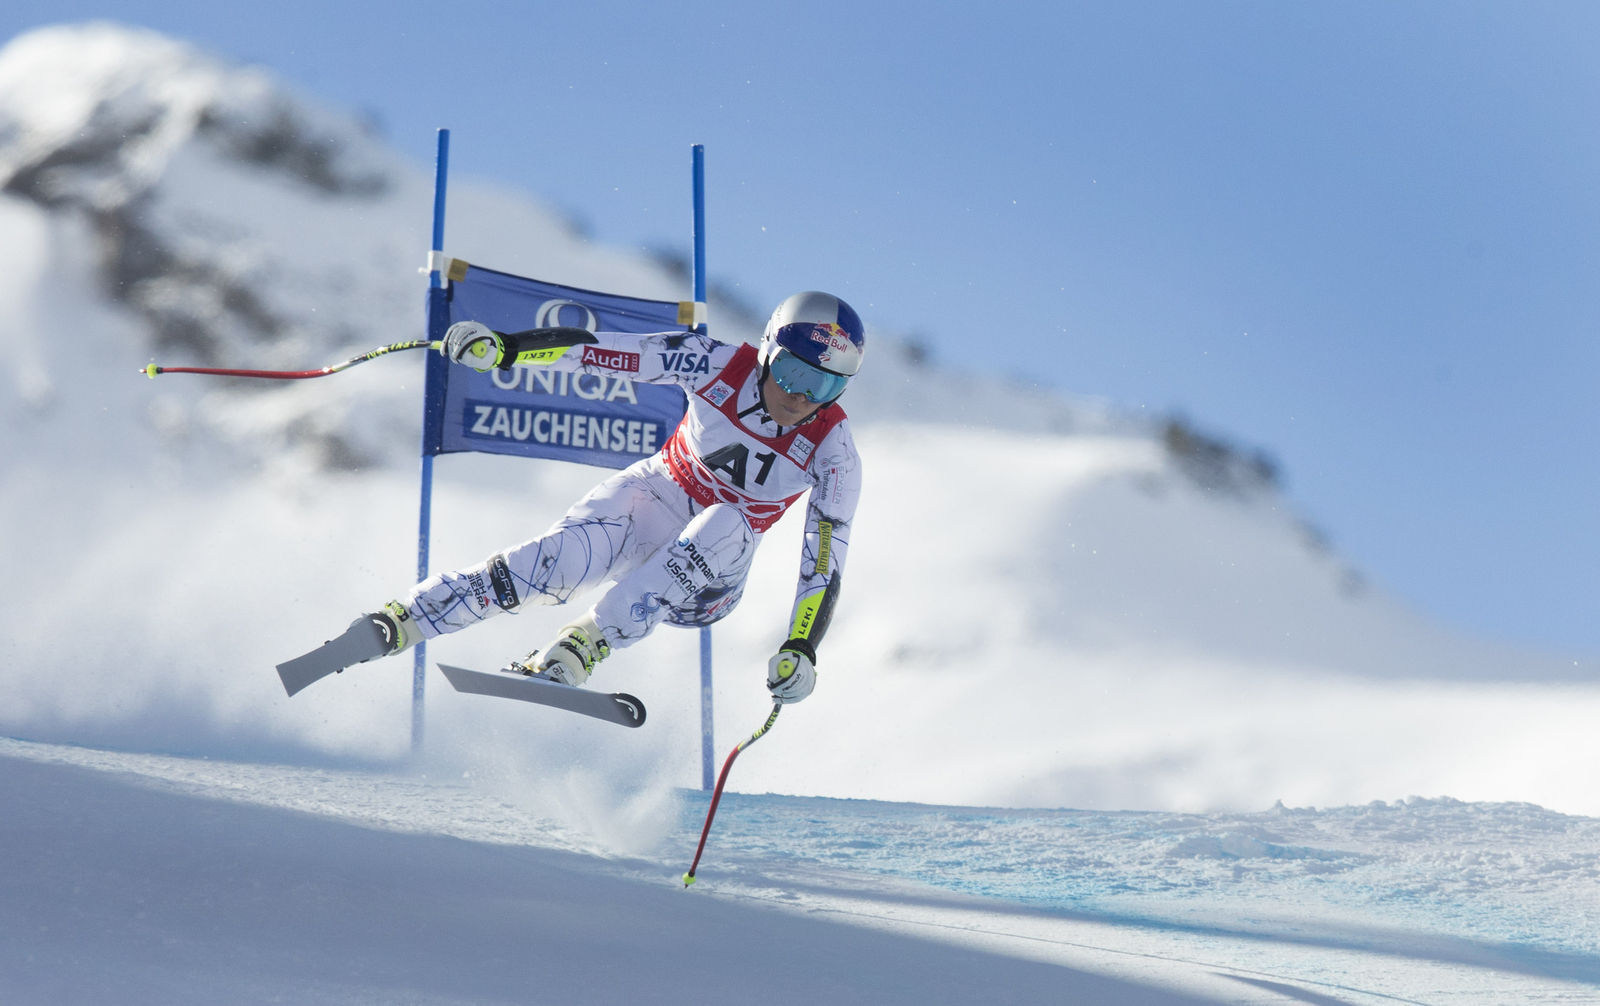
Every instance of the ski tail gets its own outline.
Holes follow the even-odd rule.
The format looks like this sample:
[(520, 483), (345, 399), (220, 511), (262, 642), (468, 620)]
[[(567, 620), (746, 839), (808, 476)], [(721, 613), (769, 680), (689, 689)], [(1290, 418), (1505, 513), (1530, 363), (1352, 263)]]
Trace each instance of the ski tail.
[(277, 665), (277, 671), (288, 695), (292, 697), (310, 684), (355, 664), (386, 655), (394, 646), (393, 639), (384, 632), (382, 626), (370, 616), (363, 616), (352, 623), (341, 635), (306, 653)]

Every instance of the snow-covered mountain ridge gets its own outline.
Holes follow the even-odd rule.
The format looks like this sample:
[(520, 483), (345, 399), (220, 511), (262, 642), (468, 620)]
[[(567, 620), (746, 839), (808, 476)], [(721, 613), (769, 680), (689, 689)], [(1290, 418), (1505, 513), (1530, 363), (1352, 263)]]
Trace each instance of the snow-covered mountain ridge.
[[(432, 177), (402, 161), (351, 116), (326, 110), (258, 70), (240, 69), (148, 32), (100, 24), (39, 30), (0, 49), (0, 293), (12, 307), (0, 327), (11, 368), (0, 401), (9, 430), (0, 498), (12, 568), (32, 573), (6, 585), (0, 731), (27, 737), (233, 755), (390, 757), (408, 745), (409, 663), (375, 664), (285, 700), (270, 668), (413, 582), (420, 369), (414, 354), (289, 387), (136, 375), (147, 362), (305, 368), (419, 332)], [(876, 327), (869, 366), (846, 400), (869, 466), (846, 596), (825, 649), (818, 697), (791, 713), (734, 785), (790, 793), (1035, 806), (1189, 808), (1368, 801), (1413, 795), (1536, 801), (1569, 812), (1600, 812), (1585, 776), (1597, 750), (1586, 726), (1600, 702), (1585, 665), (1489, 647), (1442, 632), (1369, 587), (1314, 541), (1274, 488), (1271, 464), (1173, 424), (1128, 418), (1112, 407), (946, 370)], [(653, 728), (625, 738), (479, 703), (430, 685), (429, 746), (502, 764), (579, 761), (679, 786), (698, 781), (693, 638), (666, 633), (607, 662), (609, 682), (645, 696)], [(446, 251), (498, 269), (588, 287), (676, 300), (686, 284), (668, 263), (594, 245), (528, 196), (452, 181)], [(434, 565), (461, 565), (544, 527), (598, 475), (594, 470), (477, 457), (441, 459), (434, 530)], [(764, 714), (759, 669), (784, 626), (798, 529), (781, 524), (765, 547), (743, 606), (717, 630), (719, 738), (746, 734)], [(493, 666), (542, 642), (562, 614), (530, 613), (439, 644), (438, 658)], [(714, 334), (751, 339), (758, 309), (713, 297)]]
[[(11, 42), (0, 64), (0, 191), (87, 227), (94, 236), (95, 278), (103, 294), (143, 322), (138, 340), (152, 355), (189, 364), (292, 367), (418, 329), (416, 268), (425, 252), (429, 178), (385, 149), (352, 117), (328, 112), (256, 70), (230, 67), (160, 35), (103, 24), (43, 30)], [(519, 196), (479, 192), (468, 182), (452, 190), (449, 248), (480, 263), (570, 284), (662, 298), (679, 298), (688, 284), (678, 263), (589, 247), (566, 222)], [(877, 332), (865, 390), (852, 397), (852, 412), (864, 418), (951, 418), (990, 427), (1065, 432), (1115, 425), (1144, 435), (1151, 425), (992, 378), (950, 374), (927, 365), (920, 348)], [(1236, 486), (1271, 482), (1270, 472), (1171, 422), (1166, 442), (1196, 476)], [(765, 310), (714, 296), (712, 313), (721, 338), (754, 340)], [(235, 388), (281, 397), (282, 385)], [(415, 447), (407, 440), (393, 452), (404, 461)]]

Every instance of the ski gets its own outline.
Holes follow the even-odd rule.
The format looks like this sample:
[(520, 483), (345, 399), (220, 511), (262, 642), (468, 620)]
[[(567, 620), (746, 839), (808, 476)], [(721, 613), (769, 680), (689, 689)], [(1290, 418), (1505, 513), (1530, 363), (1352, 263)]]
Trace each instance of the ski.
[(375, 619), (365, 616), (356, 620), (341, 635), (306, 653), (277, 665), (277, 670), (288, 695), (292, 696), (312, 683), (352, 665), (385, 655), (392, 646), (392, 642)]
[(608, 693), (589, 690), (564, 684), (545, 677), (514, 672), (483, 672), (440, 663), (438, 667), (457, 691), (468, 693), (508, 698), (554, 707), (631, 727), (638, 727), (644, 723), (646, 712), (644, 705), (637, 697), (623, 693)]

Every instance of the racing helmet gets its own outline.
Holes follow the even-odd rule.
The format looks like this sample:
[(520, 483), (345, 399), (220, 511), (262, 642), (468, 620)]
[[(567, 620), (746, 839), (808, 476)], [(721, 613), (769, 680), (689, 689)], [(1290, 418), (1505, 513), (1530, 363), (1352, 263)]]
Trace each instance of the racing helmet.
[(837, 399), (861, 367), (865, 345), (864, 328), (858, 314), (843, 300), (822, 292), (808, 291), (789, 296), (775, 309), (766, 326), (757, 354), (765, 375), (769, 372), (784, 391), (803, 395), (812, 402), (825, 405)]

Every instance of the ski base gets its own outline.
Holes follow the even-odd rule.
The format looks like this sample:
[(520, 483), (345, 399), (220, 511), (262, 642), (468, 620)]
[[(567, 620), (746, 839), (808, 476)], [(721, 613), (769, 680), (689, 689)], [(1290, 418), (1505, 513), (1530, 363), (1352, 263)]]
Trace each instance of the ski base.
[(645, 706), (637, 697), (624, 693), (605, 693), (567, 685), (544, 677), (513, 672), (483, 672), (440, 663), (438, 667), (457, 691), (519, 700), (554, 707), (630, 727), (639, 727), (644, 723), (646, 714)]
[(382, 656), (388, 652), (390, 644), (370, 618), (363, 617), (355, 621), (341, 635), (306, 653), (277, 665), (277, 670), (288, 695), (292, 696), (312, 683), (352, 665)]

